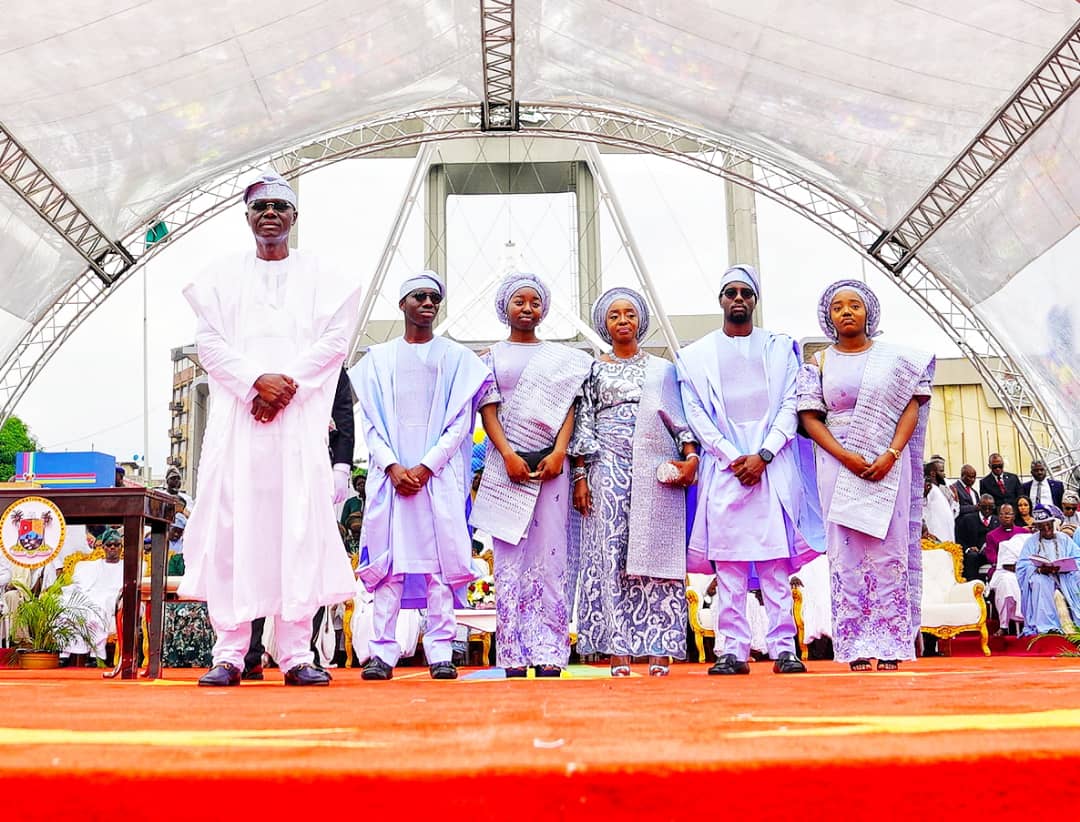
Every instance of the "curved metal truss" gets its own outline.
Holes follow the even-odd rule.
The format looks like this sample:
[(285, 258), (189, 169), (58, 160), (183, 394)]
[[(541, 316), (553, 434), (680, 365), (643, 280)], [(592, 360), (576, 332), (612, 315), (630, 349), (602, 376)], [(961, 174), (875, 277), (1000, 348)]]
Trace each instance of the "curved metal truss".
[[(968, 358), (988, 386), (998, 395), (1030, 453), (1042, 456), (1052, 471), (1067, 471), (1076, 465), (1067, 443), (1049, 411), (1010, 354), (959, 293), (916, 257), (898, 273), (869, 251), (886, 229), (861, 210), (772, 160), (752, 154), (732, 141), (650, 116), (591, 107), (520, 103), (520, 130), (509, 135), (481, 131), (482, 113), (480, 104), (429, 109), (381, 119), (359, 127), (331, 134), (274, 156), (270, 161), (286, 176), (295, 177), (337, 161), (366, 156), (402, 146), (481, 136), (515, 139), (541, 137), (586, 141), (667, 157), (749, 188), (795, 211), (858, 251), (885, 273), (929, 315)], [(0, 367), (0, 419), (5, 419), (55, 352), (111, 292), (91, 268), (81, 275), (27, 333)], [(138, 230), (122, 240), (135, 261), (116, 281), (122, 283), (168, 245), (237, 200), (254, 166), (244, 166), (207, 186), (196, 187), (163, 209), (149, 224), (150, 231)]]

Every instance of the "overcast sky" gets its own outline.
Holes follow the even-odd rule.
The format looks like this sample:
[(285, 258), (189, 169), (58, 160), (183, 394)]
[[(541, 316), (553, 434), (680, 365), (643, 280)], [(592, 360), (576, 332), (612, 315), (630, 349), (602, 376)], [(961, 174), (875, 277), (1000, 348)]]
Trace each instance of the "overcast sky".
[[(16, 408), (46, 451), (98, 450), (126, 460), (143, 453), (143, 272), (148, 288), (148, 318), (150, 463), (155, 477), (163, 474), (167, 457), (172, 365), (169, 350), (193, 341), (194, 319), (179, 291), (192, 276), (226, 252), (253, 246), (238, 205), (177, 241), (124, 284), (78, 329), (40, 375)], [(624, 155), (603, 156), (631, 229), (670, 314), (715, 309), (715, 279), (728, 265), (722, 180), (670, 160)], [(567, 235), (572, 219), (572, 199), (554, 194), (528, 198), (453, 198), (448, 205), (449, 296), (455, 335), (482, 338), (499, 333), (488, 292), (477, 293), (509, 259), (550, 279), (558, 300), (569, 301), (575, 256)], [(934, 351), (940, 356), (958, 356), (954, 345), (899, 289), (843, 244), (795, 213), (759, 196), (758, 219), (765, 326), (799, 337), (820, 336), (815, 313), (817, 296), (827, 283), (843, 277), (865, 278), (881, 297), (885, 338)], [(300, 186), (300, 246), (337, 259), (365, 283), (370, 282), (412, 166), (412, 160), (349, 160), (303, 176)], [(422, 215), (419, 207), (409, 224), (376, 309), (376, 317), (394, 317), (398, 282), (424, 264)], [(605, 286), (633, 283), (632, 269), (606, 214), (602, 217), (601, 250)], [(570, 327), (554, 320), (546, 330), (549, 337)]]

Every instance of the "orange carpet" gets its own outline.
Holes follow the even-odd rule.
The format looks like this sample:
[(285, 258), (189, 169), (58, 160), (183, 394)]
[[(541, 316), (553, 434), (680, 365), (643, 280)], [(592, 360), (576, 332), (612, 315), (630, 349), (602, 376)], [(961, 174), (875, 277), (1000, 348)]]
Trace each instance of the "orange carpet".
[(141, 819), (276, 819), (329, 811), (430, 819), (435, 808), (456, 818), (671, 818), (739, 814), (761, 818), (835, 814), (858, 818), (1047, 810), (1080, 802), (1080, 660), (993, 657), (917, 661), (898, 673), (853, 674), (835, 663), (812, 663), (809, 675), (779, 677), (762, 662), (746, 677), (708, 677), (703, 665), (676, 665), (667, 679), (610, 680), (601, 669), (575, 669), (576, 677), (559, 680), (491, 680), (484, 671), (454, 682), (432, 682), (424, 669), (401, 669), (391, 683), (363, 683), (357, 670), (337, 672), (330, 689), (286, 689), (275, 671), (266, 682), (213, 690), (194, 687), (195, 671), (170, 671), (161, 682), (101, 681), (98, 671), (0, 671), (0, 770), (5, 788), (0, 819), (114, 818), (119, 813)]

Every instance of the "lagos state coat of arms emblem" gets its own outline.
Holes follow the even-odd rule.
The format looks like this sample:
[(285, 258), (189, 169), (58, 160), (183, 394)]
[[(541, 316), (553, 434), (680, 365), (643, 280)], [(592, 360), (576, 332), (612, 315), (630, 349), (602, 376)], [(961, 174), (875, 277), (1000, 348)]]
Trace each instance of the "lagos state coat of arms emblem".
[(55, 559), (62, 549), (66, 532), (66, 525), (63, 515), (51, 500), (36, 496), (28, 496), (12, 502), (4, 512), (0, 521), (0, 552), (12, 564), (26, 568), (37, 568), (45, 565)]

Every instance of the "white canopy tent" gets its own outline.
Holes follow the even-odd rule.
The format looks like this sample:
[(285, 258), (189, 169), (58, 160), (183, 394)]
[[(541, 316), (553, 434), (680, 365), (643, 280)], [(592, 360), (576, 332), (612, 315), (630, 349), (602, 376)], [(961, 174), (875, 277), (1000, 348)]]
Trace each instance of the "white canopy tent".
[(111, 293), (107, 284), (122, 280), (168, 244), (146, 242), (147, 229), (162, 222), (175, 237), (236, 198), (243, 173), (268, 157), (290, 174), (390, 147), (490, 132), (583, 138), (663, 154), (741, 182), (803, 213), (873, 259), (945, 328), (1006, 402), (1029, 447), (1060, 470), (1080, 463), (1080, 434), (1071, 414), (1079, 391), (1080, 293), (1054, 278), (1045, 262), (1080, 250), (1080, 102), (1069, 97), (1080, 81), (1080, 6), (1072, 0), (997, 0), (943, 4), (929, 0), (877, 0), (798, 4), (767, 0), (357, 0), (165, 3), (160, 0), (6, 3), (0, 43), (0, 179), (0, 410), (5, 415), (70, 332)]

